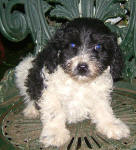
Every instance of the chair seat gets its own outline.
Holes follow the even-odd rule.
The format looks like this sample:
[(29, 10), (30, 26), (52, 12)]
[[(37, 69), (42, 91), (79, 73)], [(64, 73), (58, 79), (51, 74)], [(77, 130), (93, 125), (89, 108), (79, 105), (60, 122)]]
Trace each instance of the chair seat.
[[(22, 111), (24, 107), (23, 100), (18, 94), (18, 92), (13, 82), (10, 82), (14, 79), (13, 75), (15, 70), (9, 70), (6, 74), (1, 82), (1, 90), (4, 86), (5, 90), (4, 96), (6, 96), (4, 100), (0, 105), (1, 113), (0, 122), (2, 133), (1, 131), (0, 136), (3, 139), (1, 143), (7, 142), (14, 147), (9, 150), (21, 149), (28, 150), (26, 149), (33, 150), (70, 150), (90, 150), (88, 149), (96, 150), (100, 149), (101, 150), (117, 150), (134, 149), (136, 146), (135, 140), (136, 142), (136, 91), (132, 89), (128, 89), (124, 86), (127, 84), (121, 85), (125, 87), (120, 86), (121, 84), (118, 84), (118, 86), (113, 93), (112, 107), (116, 116), (126, 123), (130, 128), (131, 132), (131, 136), (127, 139), (117, 140), (108, 139), (104, 136), (99, 133), (95, 130), (95, 125), (89, 120), (85, 120), (85, 121), (74, 124), (67, 125), (67, 127), (70, 131), (71, 137), (70, 141), (63, 146), (59, 148), (52, 148), (54, 147), (44, 148), (39, 142), (39, 138), (42, 127), (42, 125), (39, 118), (35, 119), (28, 119), (23, 116)], [(8, 93), (8, 89), (13, 90)], [(9, 87), (11, 88), (6, 88), (6, 86)]]

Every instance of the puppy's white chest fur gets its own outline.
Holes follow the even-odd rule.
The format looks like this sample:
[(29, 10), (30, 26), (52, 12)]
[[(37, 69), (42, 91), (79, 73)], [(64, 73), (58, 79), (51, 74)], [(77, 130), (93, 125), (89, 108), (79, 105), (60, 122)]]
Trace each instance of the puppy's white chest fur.
[[(73, 122), (82, 121), (83, 119), (87, 119), (89, 114), (89, 109), (87, 105), (88, 100), (87, 99), (88, 91), (84, 89), (86, 89), (86, 87), (76, 83), (73, 81), (65, 81), (67, 82), (63, 84), (63, 90), (61, 86), (59, 93), (61, 96), (62, 94), (62, 98), (60, 98), (60, 101), (63, 107), (63, 109), (67, 117), (66, 117), (68, 122), (70, 123)], [(59, 90), (59, 87), (58, 88)]]
[[(48, 87), (43, 93), (47, 98), (48, 96), (48, 100), (54, 98), (53, 102), (57, 104), (59, 102), (63, 108), (64, 114), (65, 112), (66, 118), (68, 123), (74, 122), (81, 121), (88, 118), (89, 117), (89, 113), (91, 110), (91, 106), (92, 108), (95, 104), (96, 103), (103, 98), (103, 95), (105, 98), (105, 94), (109, 95), (109, 93), (112, 87), (112, 79), (108, 68), (101, 76), (97, 77), (97, 79), (89, 82), (79, 82), (70, 78), (68, 74), (64, 73), (63, 69), (60, 67), (58, 67), (58, 70), (50, 76), (48, 76)], [(106, 80), (107, 82), (104, 81)]]

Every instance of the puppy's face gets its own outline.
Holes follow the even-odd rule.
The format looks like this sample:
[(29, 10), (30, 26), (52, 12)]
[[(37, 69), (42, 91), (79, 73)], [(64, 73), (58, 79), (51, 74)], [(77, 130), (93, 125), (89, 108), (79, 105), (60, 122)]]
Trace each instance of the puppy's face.
[(61, 48), (60, 59), (60, 63), (65, 72), (69, 74), (70, 76), (76, 80), (86, 81), (95, 79), (98, 76), (109, 66), (112, 60), (113, 52), (113, 46), (114, 48), (113, 40), (110, 35), (111, 33), (107, 27), (100, 21), (94, 23), (88, 22), (87, 23), (83, 21), (81, 22), (77, 20), (67, 24), (65, 28), (63, 28), (63, 39), (61, 42)]

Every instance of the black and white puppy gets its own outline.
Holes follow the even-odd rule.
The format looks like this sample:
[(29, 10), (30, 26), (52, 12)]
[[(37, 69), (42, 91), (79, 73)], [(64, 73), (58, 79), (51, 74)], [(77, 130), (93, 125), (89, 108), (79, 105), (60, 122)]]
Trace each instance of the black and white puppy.
[(43, 51), (36, 56), (28, 56), (17, 66), (15, 72), (17, 85), (20, 90), (20, 93), (24, 98), (27, 107), (23, 110), (26, 117), (37, 117), (40, 113), (40, 117), (43, 127), (40, 138), (40, 140), (46, 147), (51, 145), (56, 146), (61, 146), (69, 140), (70, 134), (66, 127), (66, 123), (75, 123), (87, 119), (91, 119), (96, 125), (96, 129), (101, 133), (109, 138), (120, 139), (124, 137), (128, 137), (130, 133), (129, 129), (121, 120), (116, 118), (110, 105), (111, 103), (111, 94), (113, 87), (113, 79), (117, 79), (120, 75), (123, 66), (121, 52), (117, 44), (117, 39), (113, 33), (105, 26), (103, 22), (97, 19), (81, 18), (69, 22), (61, 26), (46, 46)]

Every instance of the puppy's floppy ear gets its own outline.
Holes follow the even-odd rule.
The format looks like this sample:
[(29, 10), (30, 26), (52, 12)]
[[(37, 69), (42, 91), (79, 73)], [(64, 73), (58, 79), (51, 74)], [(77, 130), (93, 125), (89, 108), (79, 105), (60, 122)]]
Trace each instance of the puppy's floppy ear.
[(64, 39), (63, 40), (64, 36), (65, 30), (68, 24), (68, 22), (65, 23), (60, 26), (61, 27), (57, 29), (53, 38), (53, 41), (58, 48), (60, 45), (60, 41), (62, 44), (62, 42)]
[(25, 84), (27, 88), (27, 92), (32, 100), (37, 100), (41, 97), (42, 91), (46, 87), (45, 83), (46, 77), (43, 77), (42, 70), (44, 65), (49, 73), (53, 73), (55, 70), (58, 64), (58, 56), (57, 58), (58, 51), (51, 42), (45, 48), (44, 50), (39, 53), (33, 61), (32, 63), (33, 67), (29, 70), (29, 73), (27, 78)]
[(117, 42), (117, 38), (113, 33), (112, 37), (113, 45), (113, 54), (112, 61), (110, 67), (110, 71), (113, 78), (115, 80), (119, 79), (121, 76), (124, 64), (123, 61), (123, 56), (121, 50), (118, 45)]
[(31, 98), (31, 99), (36, 100), (38, 100), (41, 96), (41, 95), (43, 88), (45, 88), (46, 84), (45, 86), (43, 82), (45, 80), (42, 75), (42, 70), (44, 66), (48, 71), (50, 74), (54, 72), (58, 65), (59, 61), (59, 56), (63, 48), (64, 38), (63, 39), (64, 34), (64, 30), (67, 25), (67, 23), (63, 25), (62, 25), (60, 29), (57, 30), (55, 34), (50, 40), (46, 46), (36, 57), (33, 61), (33, 66), (29, 71), (29, 73), (25, 83), (27, 87), (27, 92)]

